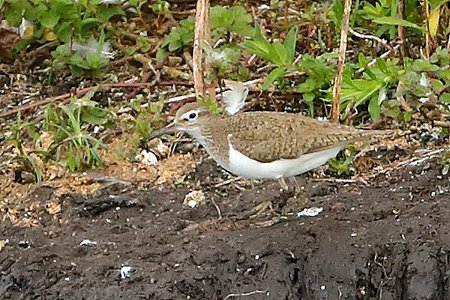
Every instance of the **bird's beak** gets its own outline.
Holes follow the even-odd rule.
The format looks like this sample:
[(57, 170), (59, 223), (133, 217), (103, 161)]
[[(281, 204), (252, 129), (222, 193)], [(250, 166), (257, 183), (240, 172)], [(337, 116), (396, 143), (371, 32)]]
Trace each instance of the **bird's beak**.
[(153, 131), (148, 137), (147, 140), (151, 140), (162, 135), (167, 134), (172, 134), (177, 132), (178, 130), (176, 125), (175, 127), (175, 123), (172, 123), (158, 130)]

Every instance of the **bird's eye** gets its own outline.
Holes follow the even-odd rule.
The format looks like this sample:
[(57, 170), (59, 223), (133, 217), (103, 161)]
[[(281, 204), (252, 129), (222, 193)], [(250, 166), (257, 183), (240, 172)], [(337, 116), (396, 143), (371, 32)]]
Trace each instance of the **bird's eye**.
[(191, 120), (195, 120), (197, 117), (197, 113), (193, 112), (189, 114), (189, 119)]

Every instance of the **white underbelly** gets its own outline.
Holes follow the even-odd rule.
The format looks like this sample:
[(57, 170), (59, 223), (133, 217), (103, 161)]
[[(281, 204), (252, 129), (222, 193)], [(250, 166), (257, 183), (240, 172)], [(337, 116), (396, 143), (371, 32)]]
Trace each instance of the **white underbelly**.
[(258, 162), (244, 155), (235, 149), (230, 144), (229, 160), (228, 171), (242, 177), (257, 179), (278, 179), (284, 177), (292, 177), (306, 172), (316, 168), (326, 163), (329, 159), (334, 158), (343, 147), (339, 147), (303, 155), (295, 159), (284, 159), (267, 163)]

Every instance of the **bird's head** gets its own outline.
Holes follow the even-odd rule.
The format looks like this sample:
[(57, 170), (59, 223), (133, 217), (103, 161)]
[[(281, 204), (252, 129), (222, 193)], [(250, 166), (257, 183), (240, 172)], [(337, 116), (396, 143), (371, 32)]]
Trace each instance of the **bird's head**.
[(173, 133), (177, 131), (183, 131), (189, 134), (196, 136), (201, 133), (201, 128), (202, 122), (208, 122), (207, 118), (211, 115), (211, 111), (205, 106), (197, 102), (191, 102), (193, 103), (188, 103), (179, 108), (172, 123), (165, 127), (159, 130), (153, 132), (147, 139), (150, 140), (161, 135), (166, 134)]
[(208, 120), (205, 120), (211, 115), (211, 111), (205, 106), (197, 102), (188, 103), (181, 107), (177, 112), (173, 123), (176, 129), (187, 132), (199, 131), (202, 123)]

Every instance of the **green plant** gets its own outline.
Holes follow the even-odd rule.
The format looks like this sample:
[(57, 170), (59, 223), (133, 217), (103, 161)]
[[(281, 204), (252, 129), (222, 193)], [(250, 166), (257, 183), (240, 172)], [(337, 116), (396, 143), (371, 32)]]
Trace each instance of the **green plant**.
[[(405, 14), (406, 18), (402, 19), (398, 17), (398, 0), (379, 0), (373, 4), (369, 2), (365, 1), (362, 10), (357, 13), (364, 19), (369, 20), (375, 23), (380, 24), (374, 34), (378, 36), (388, 33), (391, 39), (394, 38), (397, 32), (397, 26), (402, 26), (408, 28), (412, 28), (420, 31), (424, 31), (423, 27), (416, 24), (421, 22), (420, 18), (417, 12), (417, 6), (421, 6), (418, 0), (405, 0)], [(355, 17), (353, 21), (357, 21)]]
[[(376, 121), (380, 118), (380, 105), (386, 98), (386, 88), (396, 80), (401, 69), (398, 65), (399, 61), (398, 59), (386, 60), (377, 58), (375, 66), (368, 68), (368, 61), (361, 53), (358, 58), (359, 60), (359, 65), (365, 68), (362, 78), (351, 78), (350, 72), (346, 72), (341, 91), (341, 109), (345, 112), (349, 104), (356, 108), (365, 103), (369, 102), (368, 110), (372, 119)], [(331, 90), (328, 98), (331, 99)]]
[[(116, 6), (104, 4), (102, 0), (82, 0), (78, 1), (66, 0), (4, 0), (4, 4), (1, 9), (7, 21), (13, 26), (26, 25), (28, 33), (16, 47), (18, 51), (31, 44), (38, 41), (55, 41), (60, 44), (52, 56), (58, 60), (56, 64), (60, 67), (65, 64), (70, 65), (73, 71), (92, 70), (94, 74), (100, 69), (106, 67), (105, 57), (100, 58), (100, 56), (92, 53), (83, 56), (72, 47), (78, 43), (82, 45), (96, 34), (101, 32), (107, 22), (114, 16), (123, 16), (125, 12)], [(101, 33), (99, 44), (103, 47), (104, 43), (104, 37)], [(96, 48), (90, 52), (96, 52)]]
[(166, 37), (161, 45), (161, 49), (166, 49), (170, 52), (174, 52), (181, 49), (186, 46), (191, 44), (193, 40), (194, 34), (194, 17), (190, 16), (185, 19), (180, 21), (180, 27), (174, 28), (167, 37)]
[(346, 149), (346, 150), (342, 152), (342, 156), (335, 158), (332, 159), (328, 161), (328, 167), (329, 165), (331, 171), (335, 173), (339, 176), (343, 174), (349, 175), (351, 172), (352, 163), (357, 151), (354, 145), (349, 145)]
[(162, 15), (167, 15), (169, 12), (170, 5), (167, 1), (161, 0), (155, 0), (150, 6), (152, 10), (155, 14)]
[(221, 6), (215, 6), (211, 8), (210, 12), (212, 35), (213, 41), (233, 33), (243, 36), (249, 37), (253, 36), (255, 32), (255, 28), (251, 26), (252, 18), (250, 14), (248, 14), (244, 7), (240, 6), (235, 6), (228, 8)]
[(53, 134), (53, 141), (48, 149), (48, 153), (51, 158), (60, 161), (64, 161), (65, 165), (72, 171), (80, 170), (85, 167), (93, 167), (102, 165), (102, 161), (97, 151), (102, 145), (101, 141), (92, 135), (88, 130), (94, 125), (101, 125), (106, 126), (111, 125), (114, 119), (114, 114), (109, 110), (98, 106), (97, 102), (91, 101), (90, 99), (96, 91), (93, 90), (82, 98), (78, 99), (74, 96), (69, 104), (56, 106), (51, 105), (46, 108), (43, 129)]
[[(140, 140), (145, 139), (149, 136), (153, 129), (153, 124), (157, 122), (162, 122), (161, 113), (164, 107), (163, 103), (159, 102), (147, 102), (147, 105), (145, 107), (141, 104), (145, 101), (142, 96), (138, 95), (137, 99), (131, 102), (129, 105), (135, 112), (137, 114), (135, 119), (134, 130), (138, 137), (136, 141), (136, 146)], [(151, 118), (149, 119), (148, 115), (151, 115)]]
[[(99, 42), (93, 39), (90, 40), (86, 43), (76, 43), (71, 47), (67, 44), (60, 45), (52, 53), (53, 60), (52, 65), (53, 69), (57, 71), (64, 68), (68, 65), (71, 71), (74, 76), (81, 76), (87, 74), (89, 74), (94, 77), (101, 77), (106, 71), (111, 53), (109, 49), (109, 44), (105, 44), (104, 39), (104, 35), (102, 34)], [(76, 51), (71, 50), (75, 47)]]
[[(251, 16), (246, 11), (244, 7), (238, 6), (234, 6), (230, 8), (226, 8), (221, 6), (213, 6), (210, 11), (212, 38), (213, 42), (217, 41), (218, 39), (233, 33), (244, 36), (253, 36), (254, 32), (254, 28), (250, 24), (252, 20)], [(173, 28), (161, 45), (160, 58), (164, 57), (164, 49), (172, 53), (192, 44), (194, 35), (194, 18), (191, 16), (180, 21), (179, 27)]]
[(247, 51), (260, 57), (274, 65), (275, 67), (268, 75), (264, 81), (263, 85), (263, 89), (266, 89), (274, 82), (282, 79), (288, 70), (293, 68), (297, 38), (297, 26), (293, 26), (289, 31), (283, 43), (277, 41), (269, 42), (267, 38), (263, 34), (259, 25), (256, 29), (255, 36), (252, 40), (245, 41), (241, 44)]
[(18, 160), (23, 170), (30, 172), (34, 175), (35, 181), (40, 184), (43, 180), (43, 172), (42, 167), (36, 155), (40, 151), (35, 151), (27, 149), (23, 144), (25, 139), (25, 136), (30, 137), (36, 142), (40, 136), (36, 130), (36, 122), (23, 122), (20, 113), (15, 123), (11, 127), (11, 134), (8, 139), (12, 146), (17, 150)]
[[(405, 58), (403, 66), (400, 63), (399, 59), (385, 59), (377, 58), (374, 66), (369, 66), (369, 61), (362, 53), (358, 57), (358, 64), (350, 65), (346, 68), (341, 93), (340, 103), (344, 119), (349, 108), (356, 108), (366, 104), (368, 105), (368, 111), (373, 121), (377, 121), (381, 117), (382, 111), (394, 118), (401, 116), (403, 121), (408, 121), (411, 116), (411, 112), (401, 112), (400, 105), (396, 97), (405, 97), (406, 100), (411, 99), (428, 98), (433, 97), (439, 99), (444, 109), (448, 109), (450, 97), (448, 90), (450, 86), (450, 72), (448, 65), (450, 61), (448, 49), (439, 47), (429, 60)], [(332, 92), (330, 88), (323, 101), (331, 102), (332, 96)], [(352, 70), (362, 68), (364, 69), (362, 75), (355, 74)]]
[(330, 87), (335, 75), (335, 66), (329, 63), (329, 59), (337, 57), (335, 53), (326, 53), (315, 58), (309, 55), (304, 55), (296, 66), (298, 69), (306, 74), (306, 78), (304, 82), (298, 85), (295, 89), (295, 91), (301, 93), (303, 100), (307, 102), (309, 107), (309, 112), (311, 116), (314, 116), (314, 99), (319, 99), (325, 96), (326, 90)]

